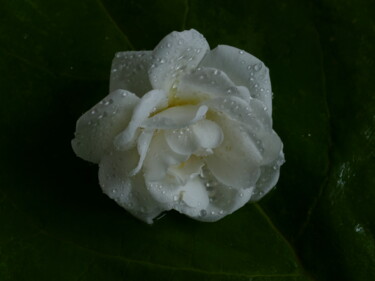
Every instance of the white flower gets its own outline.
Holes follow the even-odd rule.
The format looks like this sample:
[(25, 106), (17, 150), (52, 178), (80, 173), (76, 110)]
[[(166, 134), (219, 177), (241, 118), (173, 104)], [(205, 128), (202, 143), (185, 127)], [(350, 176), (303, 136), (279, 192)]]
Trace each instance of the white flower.
[(104, 192), (136, 217), (149, 223), (162, 212), (173, 209), (201, 221), (216, 221), (238, 209), (248, 202), (259, 200), (275, 185), (279, 177), (279, 169), (284, 160), (281, 140), (272, 129), (272, 96), (268, 70), (262, 62), (250, 54), (233, 47), (221, 45), (212, 50), (203, 36), (195, 30), (173, 32), (165, 37), (153, 51), (134, 51), (117, 53), (113, 61), (110, 82), (110, 94), (77, 120), (76, 132), (72, 144), (75, 153), (85, 160), (99, 164), (99, 181)]

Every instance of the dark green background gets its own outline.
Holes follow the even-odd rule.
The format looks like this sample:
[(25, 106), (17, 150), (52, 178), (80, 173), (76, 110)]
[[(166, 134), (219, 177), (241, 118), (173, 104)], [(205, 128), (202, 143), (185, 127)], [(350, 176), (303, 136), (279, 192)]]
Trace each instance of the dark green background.
[[(375, 77), (375, 2), (362, 0), (278, 1), (160, 0), (156, 1), (94, 0), (63, 1), (29, 0), (9, 0), (0, 2), (0, 120), (1, 124), (0, 211), (0, 280), (238, 280), (349, 280), (375, 280), (375, 183), (374, 179)], [(116, 51), (152, 49), (168, 32), (193, 28), (203, 33), (213, 48), (218, 44), (228, 44), (245, 50), (260, 58), (270, 69), (274, 93), (274, 126), (284, 143), (286, 158), (277, 187), (258, 204), (248, 205), (217, 223), (200, 223), (171, 212), (151, 226), (134, 219), (101, 192), (97, 178), (97, 166), (84, 162), (75, 156), (70, 147), (77, 117), (107, 94), (111, 60)]]

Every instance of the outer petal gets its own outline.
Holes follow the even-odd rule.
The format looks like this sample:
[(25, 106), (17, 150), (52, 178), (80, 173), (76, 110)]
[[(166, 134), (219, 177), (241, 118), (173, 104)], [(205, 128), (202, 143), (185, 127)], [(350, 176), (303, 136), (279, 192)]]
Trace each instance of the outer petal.
[(157, 110), (166, 106), (168, 102), (165, 91), (160, 90), (153, 90), (143, 96), (141, 100), (137, 105), (134, 110), (134, 112), (127, 128), (120, 134), (116, 137), (114, 143), (118, 149), (125, 150), (135, 145), (135, 137), (137, 130), (140, 126), (144, 120), (146, 120), (149, 115)]
[(234, 83), (239, 86), (244, 86), (248, 88), (252, 97), (258, 99), (264, 103), (267, 108), (267, 112), (271, 115), (272, 111), (272, 99), (271, 86), (268, 69), (260, 60), (248, 53), (233, 47), (224, 45), (220, 45), (208, 53), (203, 59), (200, 66), (205, 67), (210, 67), (219, 69), (225, 72)]
[(209, 49), (209, 45), (205, 39), (200, 33), (193, 29), (188, 31), (178, 32), (172, 32), (163, 39), (153, 51), (153, 63), (150, 68), (149, 75), (151, 83), (154, 89), (164, 89), (165, 91), (169, 91), (173, 83), (180, 74), (195, 68)]
[(179, 84), (177, 86), (177, 92), (175, 97), (178, 103), (180, 100), (181, 102), (195, 100), (202, 100), (224, 96), (231, 94), (238, 95), (238, 91), (236, 90), (236, 86), (224, 72), (213, 68), (199, 67), (193, 71), (188, 73), (181, 77)]
[(113, 139), (117, 134), (126, 128), (132, 115), (133, 110), (139, 101), (138, 97), (131, 93), (123, 90), (117, 90), (111, 93), (100, 102), (79, 118), (76, 125), (75, 139), (72, 140), (72, 146), (75, 153), (80, 157), (90, 162), (99, 163), (100, 159), (113, 147)]
[(103, 192), (116, 201), (120, 206), (124, 208), (136, 217), (148, 223), (152, 223), (154, 218), (160, 214), (164, 210), (161, 205), (151, 197), (145, 185), (143, 176), (139, 174), (134, 177), (129, 177), (129, 173), (137, 164), (138, 158), (137, 150), (133, 149), (125, 152), (118, 151), (105, 155), (100, 163), (99, 170), (99, 180)]
[(152, 58), (152, 51), (128, 51), (124, 52), (117, 52), (112, 62), (110, 81), (110, 92), (118, 89), (122, 89), (127, 90), (134, 93), (140, 97), (151, 90), (153, 89), (149, 81), (148, 75), (148, 71), (150, 67)]
[(283, 152), (281, 151), (278, 156), (273, 162), (268, 165), (261, 167), (261, 174), (255, 186), (255, 188), (253, 196), (250, 201), (255, 201), (259, 200), (271, 189), (275, 186), (279, 178), (280, 171), (280, 167), (285, 161)]

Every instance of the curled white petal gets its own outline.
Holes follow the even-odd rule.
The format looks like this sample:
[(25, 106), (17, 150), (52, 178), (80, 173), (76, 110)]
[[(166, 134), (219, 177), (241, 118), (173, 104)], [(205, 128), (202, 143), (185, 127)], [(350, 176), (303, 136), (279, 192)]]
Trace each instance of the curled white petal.
[(139, 155), (139, 161), (137, 167), (128, 174), (131, 176), (133, 176), (137, 174), (141, 169), (145, 158), (154, 133), (154, 130), (150, 129), (148, 130), (144, 130), (140, 135), (138, 139), (137, 146), (138, 151)]
[(115, 145), (118, 149), (123, 150), (128, 149), (134, 145), (134, 141), (135, 135), (137, 130), (146, 118), (153, 112), (157, 111), (157, 110), (166, 106), (168, 101), (167, 97), (165, 92), (161, 90), (153, 90), (148, 93), (142, 97), (142, 98), (135, 108), (131, 119), (126, 129), (117, 136), (115, 140)]
[(248, 188), (254, 185), (260, 174), (260, 170), (259, 168), (262, 161), (262, 156), (255, 142), (242, 125), (235, 123), (229, 119), (223, 116), (218, 115), (212, 119), (218, 124), (223, 131), (224, 139), (221, 145), (217, 148), (215, 150), (213, 154), (207, 156), (205, 160), (209, 168), (215, 177), (224, 184), (236, 188)]

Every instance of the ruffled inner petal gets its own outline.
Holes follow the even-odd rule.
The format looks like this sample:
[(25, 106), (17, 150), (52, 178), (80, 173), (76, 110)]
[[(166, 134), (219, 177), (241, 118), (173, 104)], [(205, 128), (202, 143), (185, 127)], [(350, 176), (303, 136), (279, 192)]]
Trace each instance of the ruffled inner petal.
[(202, 60), (200, 64), (201, 67), (210, 67), (223, 70), (236, 85), (248, 88), (252, 97), (258, 99), (264, 103), (267, 109), (267, 112), (270, 116), (272, 112), (272, 92), (268, 68), (257, 58), (246, 52), (230, 46), (220, 45), (209, 52)]
[(204, 119), (199, 121), (192, 125), (186, 128), (181, 129), (169, 130), (165, 132), (166, 140), (171, 149), (177, 153), (185, 155), (189, 155), (194, 154), (201, 156), (207, 155), (212, 153), (212, 150), (220, 145), (223, 139), (223, 133), (219, 126), (215, 122), (208, 120)]
[(196, 67), (209, 49), (209, 46), (203, 35), (193, 29), (181, 32), (173, 32), (167, 35), (156, 47), (153, 52), (153, 60), (149, 72), (150, 81), (154, 89), (164, 89), (165, 91), (169, 91), (174, 81), (179, 77), (181, 73), (187, 72)]
[(153, 90), (148, 93), (142, 97), (142, 98), (135, 108), (131, 119), (126, 129), (118, 135), (115, 139), (114, 143), (117, 148), (121, 150), (126, 150), (135, 145), (135, 137), (137, 130), (141, 125), (148, 117), (151, 113), (156, 111), (167, 106), (168, 100), (165, 92), (161, 90)]
[(143, 169), (145, 178), (147, 182), (151, 182), (160, 181), (164, 179), (170, 166), (178, 165), (181, 163), (186, 161), (189, 157), (188, 155), (183, 155), (175, 152), (170, 148), (165, 139), (164, 132), (162, 131), (154, 132), (154, 136), (149, 147), (148, 152), (144, 161)]
[(142, 123), (142, 127), (146, 128), (161, 129), (177, 129), (186, 127), (204, 118), (208, 108), (206, 105), (186, 105), (182, 106), (177, 106), (169, 108), (161, 112), (146, 120)]
[(75, 138), (72, 141), (72, 147), (76, 155), (90, 162), (99, 163), (101, 158), (113, 148), (113, 140), (117, 134), (118, 134), (126, 128), (133, 113), (133, 111), (140, 99), (134, 94), (124, 90), (117, 90), (112, 92), (96, 105), (78, 119), (76, 126)]
[(204, 164), (204, 162), (199, 158), (193, 155), (186, 161), (172, 166), (168, 167), (167, 173), (176, 179), (179, 185), (184, 185), (191, 179), (199, 175)]
[(152, 87), (148, 77), (148, 69), (150, 68), (152, 59), (152, 51), (128, 51), (124, 52), (117, 52), (112, 62), (111, 72), (110, 79), (110, 92), (118, 89), (122, 89), (127, 90), (134, 93), (140, 97), (151, 90), (152, 90)]

